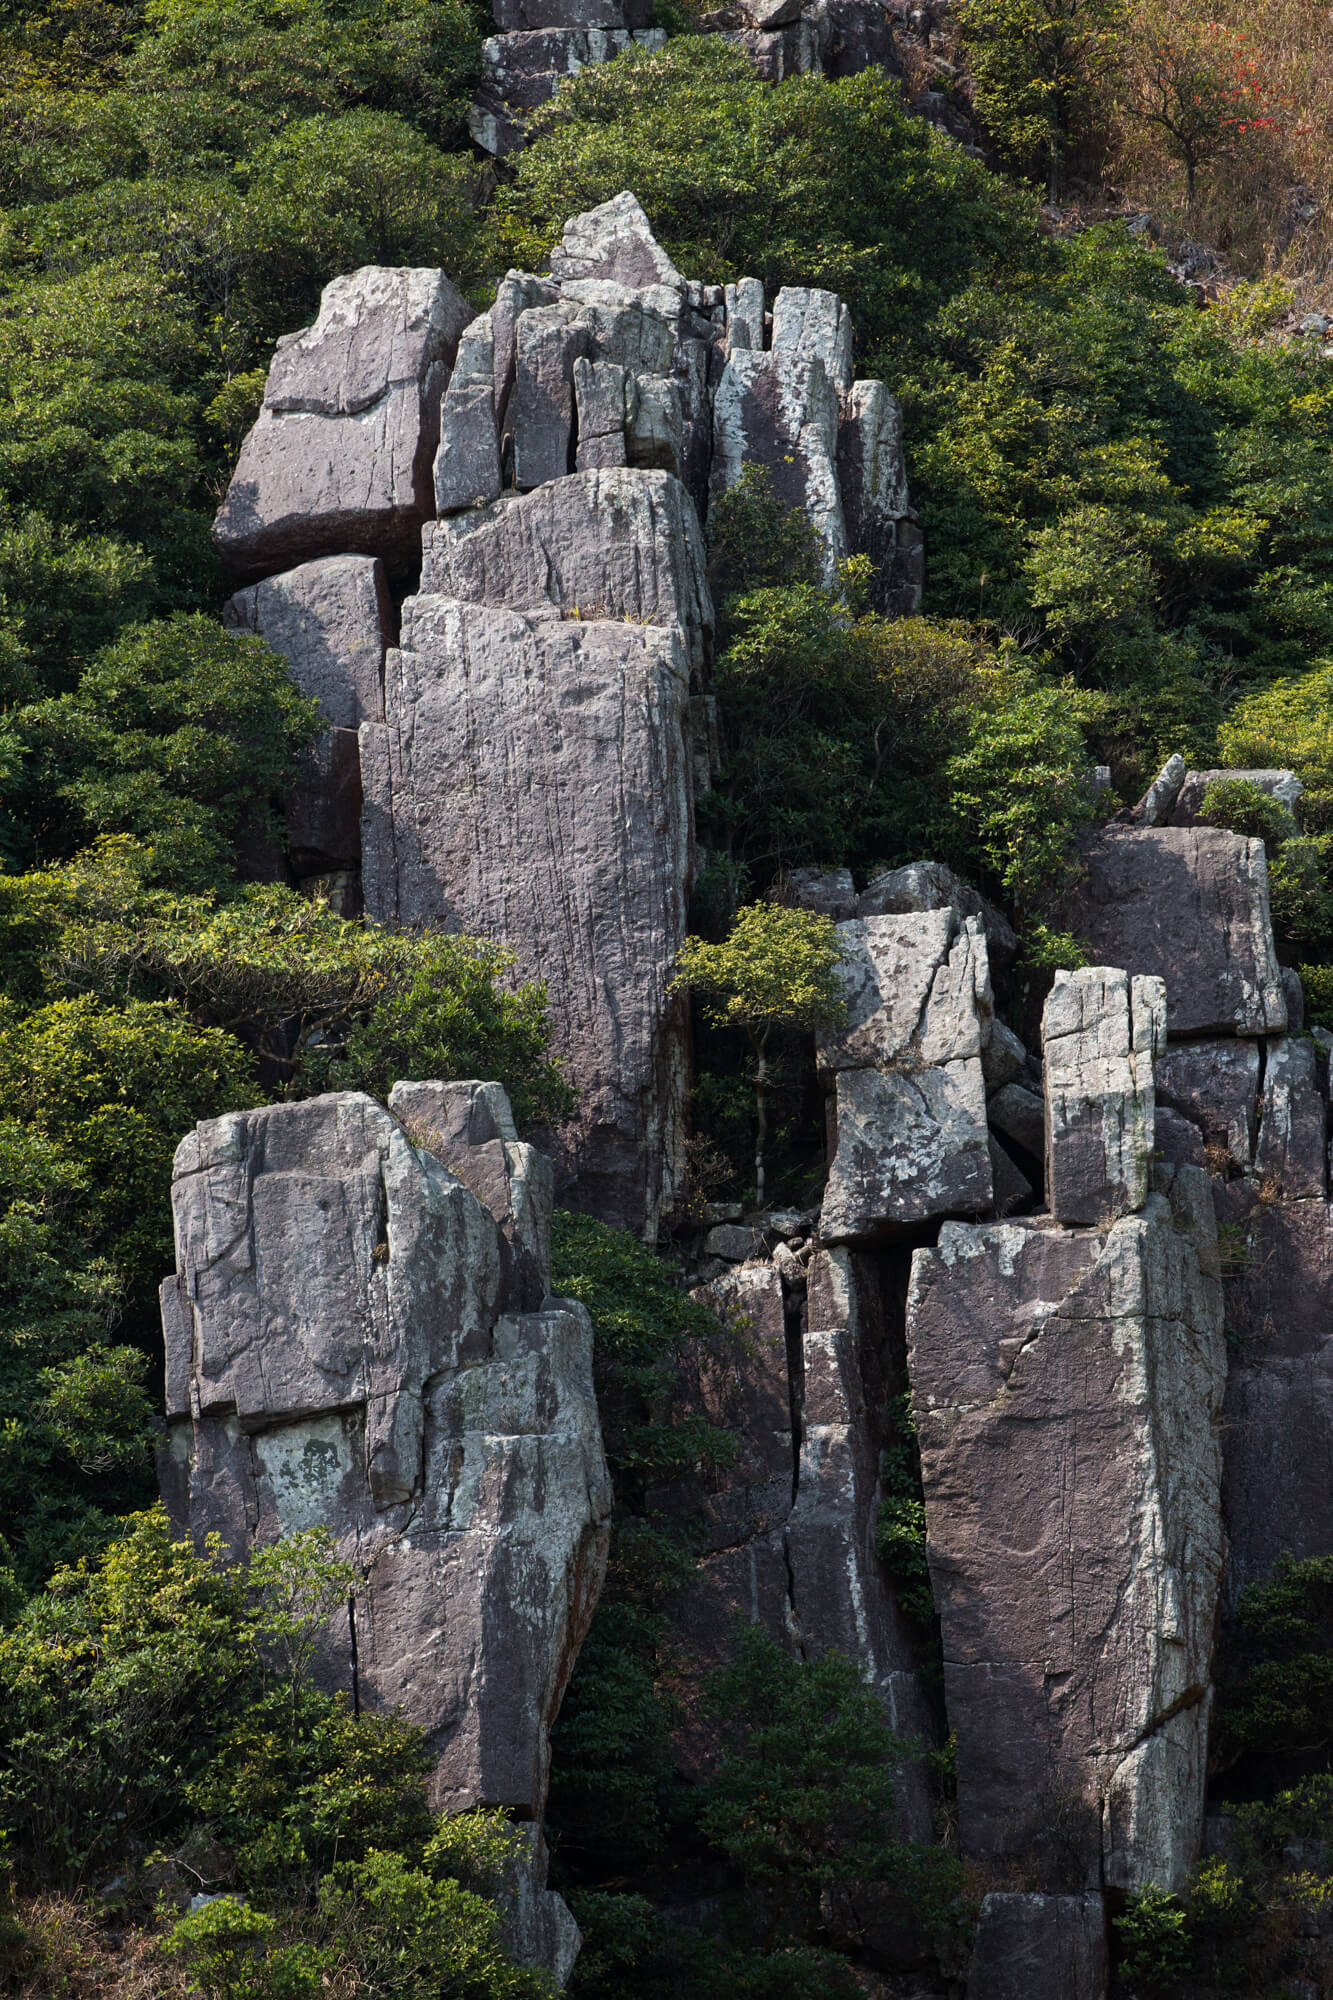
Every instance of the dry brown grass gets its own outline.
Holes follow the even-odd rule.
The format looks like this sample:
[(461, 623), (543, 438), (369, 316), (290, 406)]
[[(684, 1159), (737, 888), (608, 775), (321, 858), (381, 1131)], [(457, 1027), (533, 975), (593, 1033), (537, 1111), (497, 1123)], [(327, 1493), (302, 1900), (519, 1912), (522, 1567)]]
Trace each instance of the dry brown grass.
[(99, 1923), (91, 1904), (54, 1893), (21, 1898), (13, 1909), (23, 1940), (10, 1946), (0, 1970), (5, 1976), (5, 1988), (19, 2000), (183, 2000), (189, 1990), (184, 1974), (159, 1952), (159, 1934), (148, 1927)]
[(1333, 10), (1315, 0), (1180, 0), (1182, 13), (1200, 23), (1216, 22), (1241, 36), (1255, 58), (1272, 122), (1240, 135), (1229, 155), (1201, 168), (1193, 210), (1185, 202), (1185, 174), (1158, 132), (1113, 109), (1108, 116), (1111, 144), (1107, 173), (1122, 201), (1149, 209), (1169, 233), (1203, 240), (1244, 275), (1280, 274), (1292, 284), (1298, 309), (1333, 306)]

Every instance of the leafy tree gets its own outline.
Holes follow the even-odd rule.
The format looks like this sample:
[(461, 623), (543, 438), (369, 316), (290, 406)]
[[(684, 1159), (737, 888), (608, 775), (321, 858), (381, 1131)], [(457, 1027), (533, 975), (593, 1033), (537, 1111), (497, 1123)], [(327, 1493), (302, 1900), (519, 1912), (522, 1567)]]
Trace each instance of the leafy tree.
[(394, 1853), (373, 1850), (362, 1862), (341, 1864), (321, 1886), (319, 1907), (338, 1937), (340, 1956), (356, 1976), (364, 1993), (400, 2000), (546, 2000), (556, 1992), (547, 1974), (514, 1966), (504, 1948), (498, 1914), (485, 1900), (450, 1879), (435, 1880)]
[(75, 691), (19, 711), (9, 726), (24, 761), (17, 799), (46, 858), (70, 852), (96, 834), (127, 833), (153, 844), (157, 869), (181, 883), (203, 884), (236, 857), (242, 845), (278, 835), (269, 806), (294, 779), (297, 755), (319, 733), (318, 705), (295, 688), (283, 659), (261, 639), (225, 630), (200, 614), (178, 615), (170, 620), (129, 629), (90, 662)]
[(294, 1725), (297, 1709), (319, 1649), (320, 1640), (334, 1612), (346, 1605), (356, 1587), (355, 1567), (339, 1558), (329, 1529), (322, 1527), (254, 1549), (249, 1564), (249, 1582), (258, 1599), (254, 1625), (260, 1646), (277, 1661), (287, 1683)]
[(740, 910), (728, 938), (716, 944), (691, 936), (682, 947), (673, 981), (674, 990), (694, 990), (702, 996), (706, 1015), (718, 1025), (742, 1028), (753, 1052), (756, 1119), (755, 1162), (756, 1198), (761, 1206), (764, 1199), (769, 1041), (775, 1029), (813, 1029), (836, 1024), (846, 1007), (837, 969), (841, 951), (832, 921), (813, 912), (763, 903)]
[(1115, 0), (966, 0), (959, 14), (975, 106), (990, 132), (1020, 168), (1038, 167), (1045, 175), (1048, 198), (1061, 198), (1069, 159), (1091, 122), (1096, 85), (1108, 66), (1109, 48), (1118, 30), (1120, 9)]
[(175, 1924), (162, 1945), (165, 1956), (180, 1960), (192, 1982), (192, 1990), (210, 2000), (318, 2000), (334, 1962), (333, 1953), (296, 1945), (274, 1947), (279, 1928), (278, 1919), (225, 1895)]
[(1251, 132), (1274, 123), (1280, 108), (1266, 77), (1263, 61), (1254, 45), (1236, 29), (1217, 21), (1201, 20), (1176, 0), (1154, 0), (1132, 17), (1123, 45), (1130, 117), (1160, 131), (1185, 170), (1187, 204), (1193, 208), (1199, 169), (1236, 149)]

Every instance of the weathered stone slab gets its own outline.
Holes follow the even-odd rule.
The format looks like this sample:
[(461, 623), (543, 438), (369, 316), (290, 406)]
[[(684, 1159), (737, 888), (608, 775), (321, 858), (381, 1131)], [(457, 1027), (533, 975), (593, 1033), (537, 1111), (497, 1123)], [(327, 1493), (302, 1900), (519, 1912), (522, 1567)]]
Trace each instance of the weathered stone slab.
[(1106, 1917), (1100, 1894), (1066, 1895), (993, 1891), (982, 1899), (967, 1988), (968, 2000), (1105, 2000), (1108, 1979)]
[(329, 730), (310, 754), (304, 775), (287, 800), (287, 827), (293, 862), (302, 874), (359, 858), (361, 787), (355, 733), (361, 721), (383, 718), (383, 660), (396, 620), (382, 562), (368, 556), (337, 556), (305, 564), (236, 593), (223, 608), (224, 624), (260, 635), (287, 660), (300, 690), (318, 700)]
[(1224, 1423), (1224, 1503), (1229, 1542), (1228, 1595), (1233, 1599), (1247, 1586), (1266, 1580), (1283, 1552), (1301, 1559), (1333, 1552), (1333, 1327), (1328, 1304), (1333, 1297), (1333, 1208), (1320, 1199), (1256, 1204), (1242, 1229), (1238, 1255), (1226, 1283), (1226, 1321), (1232, 1349)]
[(548, 28), (501, 34), (482, 43), (482, 80), (469, 113), (469, 130), (474, 141), (493, 156), (501, 157), (522, 147), (525, 139), (523, 114), (550, 100), (563, 80), (594, 64), (610, 61), (633, 45), (652, 51), (665, 45), (663, 30), (588, 26), (553, 26)]
[(665, 473), (623, 468), (580, 472), (498, 505), (429, 525), (423, 536), (422, 595), (458, 598), (477, 604), (529, 609), (552, 605), (575, 621), (623, 620), (654, 627), (678, 626), (689, 642), (691, 664), (703, 665), (711, 642), (713, 614), (702, 535), (693, 503), (678, 480)]
[(1195, 1856), (1202, 1828), (1210, 1655), (1223, 1556), (1218, 1425), (1226, 1371), (1215, 1226), (1206, 1176), (1188, 1167), (1164, 1176), (1170, 1190), (1102, 1231), (1064, 1231), (1042, 1218), (978, 1226), (946, 1223), (937, 1248), (915, 1253), (909, 1309), (909, 1361), (926, 1496), (929, 1560), (942, 1627), (948, 1712), (958, 1743), (960, 1829), (964, 1854), (982, 1861), (1018, 1861), (1056, 1880), (1082, 1865), (1089, 1884), (1178, 1886)]
[(1256, 1133), (1260, 1066), (1259, 1045), (1253, 1041), (1227, 1038), (1202, 1042), (1171, 1044), (1157, 1058), (1155, 1083), (1157, 1099), (1197, 1125), (1206, 1146), (1224, 1149), (1239, 1168), (1251, 1164)]
[(1020, 1083), (1008, 1082), (990, 1096), (987, 1105), (988, 1122), (997, 1130), (1018, 1144), (1039, 1161), (1043, 1158), (1045, 1147), (1045, 1108), (1043, 1098)]
[(955, 908), (964, 916), (982, 918), (990, 957), (993, 963), (1006, 966), (1017, 954), (1017, 938), (1003, 913), (962, 880), (945, 864), (926, 860), (876, 874), (858, 898), (856, 915), (867, 916)]
[(499, 435), (496, 422), (495, 327), (490, 311), (473, 320), (460, 338), (455, 364), (441, 408), (439, 446), (434, 465), (435, 510), (442, 516), (497, 499), (501, 490)]
[(268, 376), (260, 418), (247, 436), (213, 532), (227, 564), (241, 574), (262, 575), (329, 554), (369, 553), (403, 566), (414, 565), (421, 522), (434, 511), (432, 462), (438, 440), (440, 402), (461, 333), (472, 316), (466, 303), (442, 271), (369, 266), (326, 285), (314, 326), (279, 340)]
[(580, 1114), (563, 1135), (564, 1174), (579, 1176), (580, 1200), (607, 1218), (636, 1228), (652, 1225), (669, 1171), (684, 1089), (679, 1014), (666, 989), (683, 936), (691, 859), (689, 782), (682, 723), (689, 674), (678, 628), (564, 618), (553, 608), (527, 613), (424, 595), (405, 603), (402, 650), (389, 653), (385, 724), (361, 732), (366, 798), (362, 864), (367, 912), (381, 922), (437, 922), (511, 945), (524, 975), (547, 981), (554, 1044), (580, 1094)]
[(567, 221), (560, 242), (551, 253), (551, 277), (556, 281), (605, 280), (633, 290), (663, 285), (677, 291), (687, 290), (687, 283), (653, 235), (648, 219), (638, 199), (626, 190), (610, 200)]
[(910, 1070), (850, 1069), (836, 1074), (836, 1144), (821, 1212), (820, 1235), (826, 1243), (873, 1240), (933, 1216), (982, 1214), (991, 1207), (993, 1193), (983, 1080), (979, 1056)]
[(1165, 1039), (1166, 1000), (1161, 981), (1100, 966), (1057, 974), (1043, 1014), (1047, 1189), (1050, 1212), (1065, 1224), (1096, 1224), (1142, 1207), (1148, 1191), (1149, 1168), (1155, 1144), (1153, 1062)]
[(1286, 1199), (1323, 1199), (1327, 1191), (1327, 1107), (1316, 1044), (1308, 1038), (1291, 1036), (1276, 1038), (1266, 1045), (1261, 1111), (1254, 1165), (1266, 1195), (1279, 1190)]
[(789, 891), (796, 907), (809, 909), (839, 922), (855, 915), (857, 898), (851, 870), (844, 868), (822, 868), (808, 867), (793, 870), (788, 878)]
[(843, 954), (839, 970), (848, 1006), (844, 1023), (817, 1036), (817, 1056), (821, 1071), (828, 1073), (876, 1065), (909, 1069), (980, 1056), (990, 1031), (993, 1009), (986, 941), (980, 920), (962, 918), (951, 908), (890, 916), (860, 917), (838, 924), (837, 937)]
[[(835, 293), (814, 288), (782, 287), (774, 300), (770, 346), (774, 353), (786, 355), (798, 361), (820, 360), (840, 397), (851, 393), (853, 365), (853, 327), (849, 309)], [(755, 23), (760, 26), (778, 27), (779, 22)]]
[(1286, 1028), (1286, 1006), (1272, 938), (1264, 843), (1207, 826), (1136, 828), (1111, 825), (1084, 844), (1088, 875), (1070, 909), (1070, 923), (1096, 961), (1165, 980), (1169, 1031), (1175, 1038), (1213, 1033), (1266, 1034)]
[(746, 277), (724, 287), (724, 303), (727, 349), (763, 349), (765, 345), (765, 292), (762, 280)]
[[(173, 1193), (179, 1268), (164, 1288), (174, 1499), (180, 1527), (199, 1536), (215, 1527), (235, 1551), (324, 1523), (357, 1569), (354, 1648), (346, 1621), (330, 1635), (321, 1670), (371, 1708), (398, 1708), (424, 1731), (433, 1758), (432, 1799), (450, 1811), (486, 1802), (536, 1820), (545, 1799), (548, 1731), (601, 1586), (611, 1499), (592, 1384), (592, 1329), (584, 1308), (565, 1302), (534, 1314), (501, 1313), (501, 1227), (516, 1222), (516, 1178), (504, 1171), (494, 1181), (507, 1207), (502, 1226), (462, 1180), (369, 1097), (347, 1092), (202, 1123), (178, 1150)], [(468, 1085), (452, 1093), (454, 1163), (485, 1187), (492, 1129), (513, 1126), (498, 1085)], [(441, 1111), (448, 1087), (426, 1086)]]

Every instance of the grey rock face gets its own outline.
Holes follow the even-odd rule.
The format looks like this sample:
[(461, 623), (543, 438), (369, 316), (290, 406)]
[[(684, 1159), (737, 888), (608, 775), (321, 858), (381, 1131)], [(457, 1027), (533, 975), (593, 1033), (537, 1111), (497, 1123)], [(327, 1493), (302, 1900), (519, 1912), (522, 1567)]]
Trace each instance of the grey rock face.
[(1226, 1283), (1226, 1320), (1235, 1345), (1227, 1385), (1224, 1440), (1224, 1501), (1229, 1542), (1228, 1595), (1233, 1599), (1249, 1585), (1268, 1579), (1279, 1556), (1287, 1551), (1299, 1559), (1326, 1554), (1333, 1545), (1333, 1340), (1327, 1303), (1333, 1292), (1333, 1210), (1323, 1199), (1258, 1203), (1240, 1228), (1239, 1252)]
[(634, 290), (660, 285), (682, 291), (687, 283), (654, 237), (645, 212), (636, 197), (628, 189), (611, 200), (566, 222), (560, 243), (551, 254), (551, 275), (557, 283), (590, 280), (608, 281)]
[(968, 2000), (1104, 2000), (1108, 1979), (1106, 1918), (1101, 1895), (1048, 1895), (1035, 1893), (993, 1892), (983, 1897), (968, 1984)]
[(873, 1241), (905, 1226), (939, 1215), (984, 1213), (992, 1204), (993, 1189), (980, 1059), (973, 1058), (901, 1073), (862, 1068), (838, 1072), (835, 1089), (836, 1145), (821, 1213), (820, 1234), (827, 1243)]
[(263, 575), (325, 555), (353, 552), (381, 555), (394, 564), (414, 566), (420, 523), (433, 512), (432, 462), (438, 440), (440, 401), (460, 337), (471, 316), (466, 303), (442, 271), (369, 266), (326, 285), (315, 325), (278, 341), (259, 419), (247, 437), (213, 532), (226, 562), (240, 574)]
[(581, 1089), (580, 1116), (566, 1138), (566, 1170), (580, 1174), (581, 1199), (608, 1218), (642, 1228), (662, 1200), (663, 1153), (669, 1151), (683, 1093), (682, 1059), (667, 984), (684, 932), (686, 886), (691, 874), (689, 778), (681, 726), (689, 676), (679, 628), (565, 618), (554, 607), (527, 613), (426, 595), (405, 604), (402, 650), (389, 654), (385, 725), (367, 725), (361, 738), (366, 794), (363, 868), (367, 911), (383, 921), (430, 921), (506, 942), (517, 952), (521, 972), (547, 981), (556, 1045)]
[(964, 916), (981, 918), (984, 927), (990, 960), (1003, 966), (1017, 955), (1017, 940), (1004, 914), (958, 877), (943, 862), (921, 861), (875, 875), (858, 899), (856, 915), (865, 916), (954, 908)]
[(857, 898), (851, 871), (845, 868), (822, 868), (808, 867), (793, 870), (789, 878), (790, 892), (796, 907), (809, 909), (839, 922), (855, 915)]
[(1166, 999), (1161, 980), (1101, 967), (1058, 973), (1044, 1011), (1043, 1030), (1048, 1203), (1053, 1216), (1068, 1224), (1093, 1224), (1141, 1207), (1147, 1194), (1149, 1166), (1154, 1148), (1153, 1058), (1165, 1041)]
[(1174, 753), (1166, 762), (1136, 808), (1136, 812), (1145, 826), (1154, 827), (1166, 822), (1175, 804), (1186, 774), (1184, 758)]
[(223, 608), (224, 624), (258, 634), (284, 656), (301, 691), (317, 699), (329, 729), (312, 754), (308, 771), (288, 800), (287, 823), (293, 863), (301, 874), (356, 861), (360, 851), (361, 784), (355, 733), (362, 721), (383, 718), (383, 653), (393, 634), (394, 611), (382, 563), (367, 556), (340, 556), (309, 563), (236, 593)]
[(987, 1104), (988, 1122), (998, 1131), (1015, 1142), (1039, 1160), (1045, 1156), (1045, 1108), (1043, 1098), (1017, 1082), (1008, 1082), (991, 1095)]
[(873, 608), (889, 614), (911, 615), (918, 609), (924, 585), (921, 538), (907, 497), (901, 407), (883, 382), (865, 379), (851, 385), (840, 422), (838, 449), (840, 483), (850, 547), (869, 555), (874, 566), (871, 600)]
[(737, 483), (746, 464), (755, 463), (768, 468), (773, 495), (785, 505), (803, 508), (819, 538), (825, 581), (831, 583), (849, 549), (837, 467), (839, 409), (837, 387), (819, 353), (796, 350), (765, 352), (743, 348), (733, 350), (725, 363), (713, 400), (713, 485), (719, 492)]
[(1238, 1167), (1251, 1164), (1256, 1128), (1260, 1074), (1260, 1051), (1257, 1042), (1229, 1039), (1171, 1045), (1160, 1055), (1156, 1068), (1156, 1093), (1159, 1101), (1195, 1123), (1206, 1146), (1223, 1149)]
[[(545, 1801), (549, 1731), (602, 1584), (611, 1500), (593, 1391), (591, 1326), (583, 1307), (554, 1301), (538, 1312), (504, 1312), (504, 1230), (523, 1231), (519, 1165), (533, 1184), (532, 1161), (495, 1164), (493, 1131), (513, 1130), (503, 1093), (495, 1085), (407, 1086), (404, 1100), (452, 1122), (447, 1139), (455, 1167), (506, 1204), (499, 1222), (463, 1179), (369, 1098), (350, 1092), (202, 1123), (178, 1150), (173, 1192), (179, 1267), (163, 1289), (170, 1436), (168, 1481), (179, 1528), (200, 1537), (215, 1528), (234, 1552), (322, 1523), (357, 1570), (354, 1646), (345, 1620), (324, 1647), (323, 1674), (371, 1707), (398, 1707), (423, 1730), (435, 1760), (431, 1796), (445, 1810), (498, 1803), (535, 1822)], [(547, 1937), (556, 1969), (568, 1970), (570, 1922), (546, 1903), (539, 1870), (525, 1885), (528, 1933)]]
[(988, 958), (983, 930), (977, 919), (961, 920), (952, 908), (898, 916), (859, 917), (836, 926), (843, 957), (839, 970), (848, 1005), (844, 1024), (818, 1035), (817, 1049), (820, 1068), (827, 1072), (878, 1065), (912, 1069), (980, 1055), (989, 1036), (992, 1008)]
[(835, 1147), (821, 1215), (821, 1234), (827, 1242), (866, 1240), (934, 1214), (980, 1214), (990, 1207), (993, 1192), (981, 1058), (992, 1023), (988, 958), (982, 924), (951, 907), (850, 920), (838, 926), (848, 1016), (840, 1028), (820, 1034), (817, 1046), (820, 1069), (835, 1079)]
[(1266, 1047), (1260, 1122), (1254, 1170), (1269, 1196), (1277, 1189), (1288, 1199), (1323, 1199), (1327, 1191), (1327, 1109), (1318, 1072), (1318, 1055), (1315, 1043), (1303, 1037), (1279, 1037)]
[[(661, 29), (565, 25), (500, 34), (482, 43), (482, 80), (468, 115), (471, 137), (485, 151), (499, 158), (521, 148), (526, 136), (523, 115), (551, 99), (563, 80), (594, 64), (609, 61), (633, 45), (652, 51), (663, 47), (666, 37)], [(601, 0), (591, 0), (593, 7), (602, 10)], [(531, 0), (521, 0), (526, 10)]]
[[(815, 1258), (804, 1317), (775, 1265), (755, 1263), (720, 1277), (694, 1294), (718, 1313), (723, 1327), (714, 1342), (693, 1342), (681, 1369), (683, 1407), (730, 1431), (739, 1446), (733, 1462), (715, 1473), (701, 1495), (697, 1480), (652, 1495), (654, 1508), (693, 1516), (704, 1540), (695, 1576), (673, 1603), (673, 1622), (706, 1663), (728, 1657), (735, 1618), (746, 1617), (807, 1658), (835, 1648), (859, 1660), (896, 1731), (929, 1741), (933, 1726), (915, 1674), (911, 1641), (875, 1555), (874, 1538), (879, 1509), (878, 1443), (868, 1405), (865, 1371), (874, 1354), (870, 1282), (846, 1250)], [(923, 1770), (911, 1765), (900, 1782), (900, 1812), (907, 1837), (929, 1838), (930, 1808)]]
[(1087, 878), (1070, 909), (1070, 924), (1099, 962), (1162, 978), (1166, 984), (1169, 1032), (1174, 1038), (1212, 1033), (1264, 1034), (1283, 1030), (1287, 1026), (1285, 1000), (1273, 946), (1263, 843), (1208, 826), (1129, 828), (1112, 825), (1086, 843)]
[(926, 1496), (929, 1561), (942, 1625), (948, 1714), (958, 1742), (960, 1828), (964, 1854), (989, 1862), (1018, 1861), (1057, 1877), (1082, 1867), (1088, 1885), (1178, 1885), (1195, 1857), (1202, 1826), (1210, 1653), (1223, 1556), (1217, 1430), (1226, 1370), (1215, 1227), (1205, 1176), (1185, 1167), (1168, 1176), (1169, 1190), (1104, 1230), (1064, 1231), (1047, 1219), (943, 1227), (938, 1248), (915, 1253), (909, 1309), (910, 1366)]

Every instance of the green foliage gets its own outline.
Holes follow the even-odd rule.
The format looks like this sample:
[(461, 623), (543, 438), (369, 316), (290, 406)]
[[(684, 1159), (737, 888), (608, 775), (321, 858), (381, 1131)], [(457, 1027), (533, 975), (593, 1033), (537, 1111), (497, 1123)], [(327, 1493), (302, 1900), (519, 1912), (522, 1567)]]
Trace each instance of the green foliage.
[(1113, 1920), (1124, 1975), (1134, 1988), (1148, 1995), (1170, 1995), (1178, 1991), (1179, 1981), (1191, 1971), (1192, 1953), (1187, 1933), (1185, 1911), (1176, 1897), (1151, 1886), (1132, 1896), (1124, 1912)]
[(1299, 810), (1304, 825), (1324, 828), (1333, 820), (1333, 665), (1318, 664), (1310, 671), (1278, 680), (1238, 701), (1218, 731), (1217, 754), (1226, 764), (1263, 768), (1292, 768), (1307, 788)]
[(926, 1520), (921, 1481), (919, 1446), (908, 1393), (891, 1399), (885, 1426), (890, 1440), (881, 1457), (881, 1506), (876, 1531), (876, 1551), (890, 1576), (900, 1611), (924, 1634), (934, 1635), (935, 1607), (926, 1553)]
[(1090, 120), (1095, 83), (1107, 65), (1107, 44), (1119, 10), (1107, 0), (965, 0), (959, 15), (975, 107), (987, 128), (1017, 167), (1043, 173), (1051, 199), (1060, 198), (1067, 164)]
[(481, 1898), (450, 1879), (438, 1880), (408, 1865), (400, 1854), (373, 1850), (360, 1862), (341, 1864), (320, 1886), (320, 1908), (337, 1935), (341, 1958), (360, 1983), (359, 1991), (393, 2000), (544, 2000), (556, 1991), (547, 1975), (515, 1966), (505, 1953), (498, 1913)]
[(768, 467), (746, 462), (736, 483), (712, 499), (707, 522), (710, 585), (719, 602), (736, 592), (797, 585), (818, 586), (821, 570), (820, 542), (804, 508), (784, 504), (774, 495), (772, 475)]
[(192, 1989), (210, 2000), (316, 2000), (324, 1989), (324, 1975), (332, 1961), (332, 1954), (315, 1952), (299, 1945), (273, 1949), (278, 1920), (231, 1897), (222, 1897), (174, 1925), (161, 1947), (169, 1958), (178, 1959), (192, 1982)]
[(570, 1212), (556, 1210), (552, 1234), (552, 1287), (555, 1295), (575, 1299), (587, 1308), (592, 1319), (597, 1363), (632, 1368), (674, 1363), (687, 1341), (716, 1334), (716, 1316), (686, 1295), (663, 1261), (628, 1232)]
[(1267, 1583), (1251, 1586), (1242, 1596), (1236, 1610), (1236, 1632), (1230, 1672), (1221, 1689), (1221, 1710), (1228, 1755), (1257, 1751), (1269, 1757), (1313, 1748), (1326, 1758), (1333, 1725), (1333, 1557), (1298, 1560), (1284, 1555)]
[(154, 871), (188, 887), (207, 882), (235, 857), (238, 843), (277, 838), (279, 829), (268, 808), (295, 777), (297, 756), (319, 733), (318, 705), (295, 688), (282, 658), (259, 638), (225, 630), (199, 613), (129, 629), (90, 661), (75, 691), (18, 711), (9, 727), (23, 761), (15, 803), (42, 858), (67, 855), (98, 834), (129, 834), (152, 845)]
[(1249, 780), (1236, 778), (1215, 778), (1205, 788), (1199, 815), (1205, 823), (1264, 840), (1270, 857), (1297, 828), (1293, 816), (1281, 802)]
[(813, 1029), (835, 1025), (845, 1010), (845, 999), (837, 969), (842, 950), (832, 921), (813, 912), (760, 903), (739, 911), (728, 937), (719, 944), (688, 936), (680, 952), (674, 983), (678, 989), (692, 989), (702, 996), (705, 1012), (718, 1026), (740, 1026), (760, 1048), (773, 1028)]

